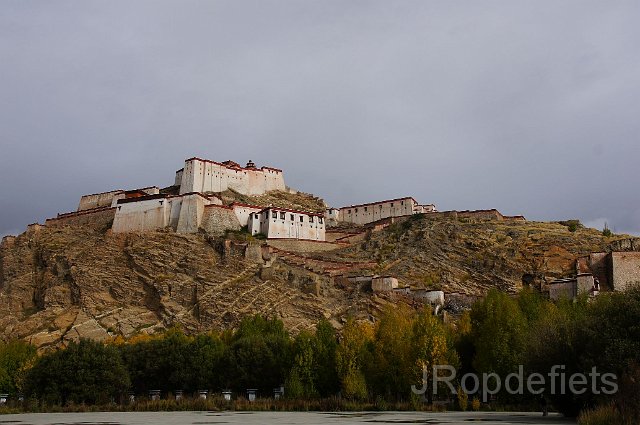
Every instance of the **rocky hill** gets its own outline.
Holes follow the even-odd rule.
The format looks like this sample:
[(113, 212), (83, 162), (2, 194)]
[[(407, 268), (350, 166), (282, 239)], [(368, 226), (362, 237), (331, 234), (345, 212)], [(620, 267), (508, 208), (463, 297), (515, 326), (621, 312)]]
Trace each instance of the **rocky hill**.
[(118, 335), (128, 336), (141, 332), (153, 332), (175, 325), (192, 332), (234, 327), (244, 315), (259, 313), (279, 316), (293, 333), (311, 327), (321, 318), (327, 318), (338, 328), (350, 314), (371, 321), (385, 304), (398, 302), (419, 306), (415, 301), (400, 295), (372, 293), (365, 285), (349, 284), (335, 277), (339, 274), (361, 275), (374, 273), (395, 275), (402, 284), (474, 296), (494, 286), (509, 292), (516, 292), (523, 283), (571, 274), (575, 256), (605, 249), (625, 237), (606, 238), (598, 231), (583, 228), (573, 232), (559, 223), (468, 221), (433, 215), (418, 215), (387, 226), (340, 227), (327, 234), (330, 242), (317, 251), (305, 244), (267, 247), (248, 235), (238, 234), (216, 239), (204, 234), (183, 235), (164, 231), (141, 234), (114, 234), (104, 225), (49, 226), (31, 229), (16, 238), (5, 238), (0, 249), (0, 338), (24, 338), (43, 348), (56, 346), (80, 337), (102, 339)]

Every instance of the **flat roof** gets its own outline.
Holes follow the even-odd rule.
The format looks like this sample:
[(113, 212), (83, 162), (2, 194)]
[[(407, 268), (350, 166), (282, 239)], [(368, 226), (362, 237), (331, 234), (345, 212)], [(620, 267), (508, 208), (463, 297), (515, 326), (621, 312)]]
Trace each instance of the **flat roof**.
[(249, 168), (243, 167), (239, 165), (237, 167), (223, 163), (211, 160), (201, 158), (197, 157), (193, 157), (185, 160), (185, 162), (193, 161), (193, 160), (210, 163), (214, 164), (230, 169), (237, 169), (251, 171), (255, 171), (259, 170), (268, 169), (273, 170), (278, 172), (282, 172), (282, 170), (277, 168), (272, 167), (264, 166), (260, 168)]

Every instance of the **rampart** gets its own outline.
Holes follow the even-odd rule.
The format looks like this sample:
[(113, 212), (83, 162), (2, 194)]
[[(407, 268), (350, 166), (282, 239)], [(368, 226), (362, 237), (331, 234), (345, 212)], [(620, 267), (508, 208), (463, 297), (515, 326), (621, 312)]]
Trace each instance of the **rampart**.
[(97, 228), (103, 228), (111, 225), (114, 219), (116, 208), (108, 207), (102, 207), (89, 210), (60, 214), (55, 218), (47, 219), (45, 223), (46, 226), (56, 227), (61, 226), (89, 226)]

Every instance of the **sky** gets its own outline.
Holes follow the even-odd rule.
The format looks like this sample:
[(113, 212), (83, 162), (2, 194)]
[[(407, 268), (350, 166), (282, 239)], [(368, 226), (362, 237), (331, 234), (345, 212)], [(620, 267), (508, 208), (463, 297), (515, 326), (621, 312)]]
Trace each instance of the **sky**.
[(158, 185), (168, 187), (186, 158), (197, 156), (219, 161), (254, 162), (283, 169), (288, 186), (323, 197), (331, 207), (412, 195), (421, 203), (434, 203), (439, 210), (496, 208), (505, 214), (522, 214), (532, 220), (579, 219), (589, 226), (601, 228), (606, 223), (614, 232), (640, 235), (640, 194), (638, 190), (640, 147), (640, 1), (543, 0), (539, 1), (362, 1), (358, 0), (160, 1), (41, 1), (3, 0), (0, 15), (0, 235), (21, 233), (27, 224), (76, 209), (81, 194)]

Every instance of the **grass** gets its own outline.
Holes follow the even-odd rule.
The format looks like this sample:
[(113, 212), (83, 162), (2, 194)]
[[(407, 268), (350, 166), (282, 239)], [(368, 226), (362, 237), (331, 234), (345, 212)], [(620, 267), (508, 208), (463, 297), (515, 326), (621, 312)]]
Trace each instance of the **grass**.
[(391, 403), (378, 400), (371, 402), (358, 402), (334, 397), (323, 399), (289, 399), (285, 398), (277, 400), (269, 398), (256, 400), (251, 402), (243, 398), (227, 401), (220, 397), (212, 397), (205, 399), (184, 397), (180, 400), (169, 398), (155, 401), (140, 398), (133, 403), (112, 403), (97, 405), (75, 404), (71, 403), (66, 405), (52, 405), (40, 403), (34, 400), (28, 400), (22, 403), (14, 401), (0, 407), (0, 414), (37, 413), (67, 413), (90, 412), (143, 412), (166, 411), (280, 411), (284, 412), (327, 411), (446, 411), (444, 406), (434, 406), (422, 403), (402, 402)]

